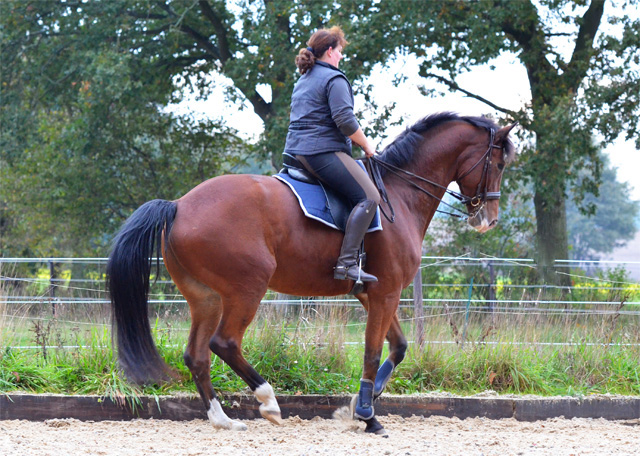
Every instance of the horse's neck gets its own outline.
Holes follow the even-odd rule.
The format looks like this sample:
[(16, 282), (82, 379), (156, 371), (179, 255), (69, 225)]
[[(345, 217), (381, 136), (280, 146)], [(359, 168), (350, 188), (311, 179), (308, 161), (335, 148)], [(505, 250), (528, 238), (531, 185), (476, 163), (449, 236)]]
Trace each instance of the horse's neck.
[(453, 138), (442, 138), (438, 137), (423, 141), (412, 163), (408, 166), (407, 170), (429, 181), (439, 184), (442, 188), (411, 178), (410, 180), (431, 194), (431, 196), (395, 176), (390, 182), (397, 201), (402, 201), (415, 224), (418, 231), (422, 232), (423, 236), (435, 213), (441, 200), (445, 193), (445, 189), (454, 180), (457, 166), (457, 160), (463, 150)]

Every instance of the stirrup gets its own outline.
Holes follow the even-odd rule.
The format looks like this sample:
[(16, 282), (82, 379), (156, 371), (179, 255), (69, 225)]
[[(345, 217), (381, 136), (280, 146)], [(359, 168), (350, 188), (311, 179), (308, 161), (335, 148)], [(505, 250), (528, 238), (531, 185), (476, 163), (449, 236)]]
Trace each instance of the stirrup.
[(353, 280), (357, 283), (368, 282), (377, 282), (378, 280), (376, 276), (364, 272), (357, 264), (353, 264), (348, 266), (341, 265), (337, 265), (334, 269), (334, 279), (343, 280)]

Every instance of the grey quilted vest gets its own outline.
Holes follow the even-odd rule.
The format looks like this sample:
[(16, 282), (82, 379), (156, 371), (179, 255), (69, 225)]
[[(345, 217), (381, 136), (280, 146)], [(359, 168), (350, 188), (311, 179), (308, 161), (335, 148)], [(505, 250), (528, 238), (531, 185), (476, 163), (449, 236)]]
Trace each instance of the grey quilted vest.
[(350, 84), (343, 72), (322, 62), (316, 62), (312, 69), (300, 77), (294, 88), (292, 95), (290, 118), (290, 123), (285, 146), (285, 152), (294, 155), (312, 155), (327, 152), (336, 152), (341, 151), (351, 155), (351, 140), (342, 133), (332, 118), (327, 97), (327, 85), (332, 78), (343, 77), (349, 84), (352, 107), (354, 103), (353, 94)]

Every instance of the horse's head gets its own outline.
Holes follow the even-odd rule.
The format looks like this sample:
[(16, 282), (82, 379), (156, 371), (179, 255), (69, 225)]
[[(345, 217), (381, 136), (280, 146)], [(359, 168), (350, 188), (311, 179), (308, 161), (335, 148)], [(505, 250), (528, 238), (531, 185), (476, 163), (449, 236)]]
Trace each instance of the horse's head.
[(515, 158), (515, 148), (509, 138), (509, 133), (517, 124), (517, 122), (509, 126), (497, 130), (489, 128), (489, 144), (483, 142), (473, 146), (460, 162), (456, 180), (460, 188), (461, 193), (466, 197), (465, 203), (469, 213), (468, 224), (481, 233), (483, 233), (494, 227), (498, 223), (500, 188), (504, 167)]

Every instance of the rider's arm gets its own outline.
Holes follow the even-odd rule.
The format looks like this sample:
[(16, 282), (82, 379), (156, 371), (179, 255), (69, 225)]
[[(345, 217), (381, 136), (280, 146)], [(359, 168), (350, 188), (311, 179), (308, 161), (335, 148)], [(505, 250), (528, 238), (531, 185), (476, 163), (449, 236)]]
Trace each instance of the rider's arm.
[(375, 149), (371, 143), (368, 139), (364, 134), (360, 127), (359, 127), (355, 133), (349, 136), (352, 141), (361, 147), (367, 157), (371, 157), (371, 156), (375, 155)]
[(327, 87), (327, 95), (332, 117), (334, 121), (342, 133), (363, 149), (366, 156), (370, 157), (375, 153), (375, 149), (363, 132), (358, 123), (353, 111), (353, 100), (348, 82), (343, 77), (336, 77), (330, 81)]

